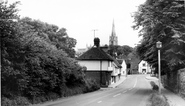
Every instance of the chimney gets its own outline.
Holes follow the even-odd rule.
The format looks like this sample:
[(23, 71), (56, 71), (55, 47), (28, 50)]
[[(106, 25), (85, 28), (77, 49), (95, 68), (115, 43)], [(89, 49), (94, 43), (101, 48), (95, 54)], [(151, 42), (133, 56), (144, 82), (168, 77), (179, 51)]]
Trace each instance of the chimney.
[(94, 46), (96, 46), (98, 48), (100, 45), (100, 39), (98, 38), (94, 38)]

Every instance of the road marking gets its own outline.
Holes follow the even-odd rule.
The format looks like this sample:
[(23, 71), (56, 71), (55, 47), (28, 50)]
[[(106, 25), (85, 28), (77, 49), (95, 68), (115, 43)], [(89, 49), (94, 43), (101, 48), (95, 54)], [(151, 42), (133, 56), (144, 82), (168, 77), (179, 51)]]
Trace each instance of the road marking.
[(127, 90), (131, 90), (136, 87), (137, 82), (137, 78), (136, 76), (136, 80), (133, 87)]
[(98, 101), (98, 103), (101, 103), (103, 101)]
[(126, 93), (127, 91), (128, 90), (124, 91), (121, 93)]
[(130, 90), (134, 89), (132, 88), (128, 89)]
[(115, 97), (121, 95), (121, 93), (117, 94), (112, 97)]
[(136, 86), (137, 82), (137, 78), (136, 76), (136, 81), (133, 87), (134, 89)]

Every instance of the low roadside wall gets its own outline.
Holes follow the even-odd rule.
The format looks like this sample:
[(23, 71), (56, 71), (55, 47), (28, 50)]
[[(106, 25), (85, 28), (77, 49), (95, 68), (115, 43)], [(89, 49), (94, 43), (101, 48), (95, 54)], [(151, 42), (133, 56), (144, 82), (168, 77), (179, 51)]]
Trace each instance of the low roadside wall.
[(185, 68), (181, 69), (177, 71), (173, 72), (172, 71), (168, 73), (166, 74), (168, 75), (163, 75), (161, 78), (163, 86), (168, 89), (174, 92), (179, 94), (183, 97), (185, 98)]
[(179, 87), (179, 94), (183, 96), (184, 98), (185, 96), (185, 67), (184, 69), (180, 69), (178, 72), (178, 77), (179, 75), (178, 80), (179, 78), (179, 85), (178, 83)]

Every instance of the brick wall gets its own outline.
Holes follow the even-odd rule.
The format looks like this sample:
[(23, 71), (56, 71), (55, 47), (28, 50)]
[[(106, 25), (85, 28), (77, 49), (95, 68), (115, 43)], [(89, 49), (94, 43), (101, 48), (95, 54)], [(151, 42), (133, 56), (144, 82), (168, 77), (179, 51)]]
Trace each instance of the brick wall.
[[(89, 71), (89, 70), (85, 72), (86, 78), (89, 79), (87, 78), (95, 79), (98, 84), (102, 87), (107, 87), (111, 82), (111, 72), (105, 71), (100, 71), (102, 72), (98, 71)], [(101, 81), (100, 80), (101, 77)], [(99, 83), (101, 82), (101, 84)]]

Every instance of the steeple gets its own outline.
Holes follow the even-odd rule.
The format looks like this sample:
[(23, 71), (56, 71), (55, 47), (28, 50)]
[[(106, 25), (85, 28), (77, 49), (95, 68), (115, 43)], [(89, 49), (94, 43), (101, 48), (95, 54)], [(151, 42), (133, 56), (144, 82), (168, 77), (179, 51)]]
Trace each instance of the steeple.
[(114, 21), (113, 19), (112, 28), (112, 32), (111, 36), (116, 36), (115, 29)]
[(112, 29), (111, 36), (109, 38), (109, 45), (118, 45), (118, 42), (115, 30), (114, 19), (112, 25)]

